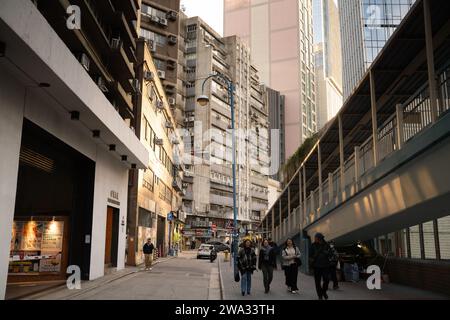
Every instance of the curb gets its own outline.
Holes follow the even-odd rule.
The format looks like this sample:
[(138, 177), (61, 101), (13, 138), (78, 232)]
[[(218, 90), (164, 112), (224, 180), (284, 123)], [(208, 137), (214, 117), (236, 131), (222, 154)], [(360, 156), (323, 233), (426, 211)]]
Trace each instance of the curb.
[(223, 282), (223, 278), (221, 264), (221, 260), (219, 257), (218, 262), (219, 275), (221, 294), (221, 300), (226, 300), (224, 287)]

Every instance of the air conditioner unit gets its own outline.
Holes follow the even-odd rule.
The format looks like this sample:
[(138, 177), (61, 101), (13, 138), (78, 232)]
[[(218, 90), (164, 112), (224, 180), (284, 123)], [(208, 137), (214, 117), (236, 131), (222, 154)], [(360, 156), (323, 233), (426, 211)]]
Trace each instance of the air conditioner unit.
[(151, 52), (155, 52), (156, 50), (156, 45), (154, 41), (152, 40), (148, 40), (148, 43), (149, 49)]
[(221, 118), (221, 117), (218, 113), (216, 116), (217, 121), (218, 120), (222, 119)]
[(165, 125), (167, 127), (165, 128), (173, 129), (174, 128), (173, 124), (169, 121), (167, 121)]
[(159, 100), (156, 102), (156, 106), (158, 110), (164, 110), (164, 105), (163, 101)]
[(177, 37), (173, 35), (169, 35), (168, 38), (168, 40), (169, 44), (174, 45), (177, 43)]
[(169, 98), (168, 101), (169, 105), (174, 106), (176, 105), (176, 99), (174, 98)]
[(166, 77), (165, 71), (159, 70), (156, 72), (158, 73), (158, 77), (161, 79), (165, 79)]
[(166, 17), (170, 20), (175, 21), (177, 19), (178, 15), (179, 14), (175, 11), (169, 11), (168, 13), (167, 11)]
[(112, 38), (111, 43), (111, 47), (114, 49), (119, 49), (121, 47), (122, 43), (122, 42), (120, 38)]
[(101, 91), (105, 93), (109, 91), (108, 90), (106, 82), (100, 75), (97, 79), (97, 85), (100, 89)]
[(177, 145), (181, 144), (180, 143), (178, 139), (177, 138), (173, 138), (172, 140), (172, 144)]
[(164, 141), (163, 143), (163, 139), (155, 138), (155, 144), (159, 146), (163, 145)]
[(156, 16), (151, 15), (150, 17), (153, 22), (157, 22), (157, 23), (161, 20)]
[(136, 93), (140, 92), (140, 83), (138, 79), (132, 79), (131, 82), (133, 88), (135, 92), (138, 92)]
[(164, 26), (167, 26), (168, 24), (168, 20), (165, 18), (159, 18), (159, 23)]
[(82, 53), (79, 58), (80, 64), (87, 70), (85, 71), (89, 71), (90, 65), (90, 60), (88, 56), (84, 53)]
[(144, 80), (146, 81), (150, 81), (154, 79), (154, 74), (150, 71), (144, 71)]

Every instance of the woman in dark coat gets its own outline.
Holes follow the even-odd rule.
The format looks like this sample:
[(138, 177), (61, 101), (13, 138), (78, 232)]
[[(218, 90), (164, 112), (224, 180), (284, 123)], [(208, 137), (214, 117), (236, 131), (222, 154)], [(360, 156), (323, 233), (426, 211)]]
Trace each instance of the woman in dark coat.
[(273, 279), (273, 270), (276, 269), (276, 250), (270, 245), (268, 240), (264, 238), (262, 245), (260, 249), (258, 263), (258, 269), (262, 271), (263, 275), (263, 279), (265, 291), (266, 295), (270, 290), (270, 285)]
[(249, 296), (251, 293), (251, 280), (253, 272), (256, 270), (256, 264), (257, 260), (255, 251), (252, 247), (252, 243), (250, 240), (246, 240), (243, 245), (240, 249), (238, 253), (238, 268), (241, 274), (241, 290), (243, 297), (247, 293)]

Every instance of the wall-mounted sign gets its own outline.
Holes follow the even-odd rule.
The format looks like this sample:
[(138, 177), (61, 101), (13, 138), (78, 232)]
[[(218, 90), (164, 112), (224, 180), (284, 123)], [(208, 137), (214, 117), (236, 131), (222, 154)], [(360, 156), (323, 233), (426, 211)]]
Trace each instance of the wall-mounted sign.
[(120, 194), (116, 191), (112, 190), (110, 192), (109, 198), (107, 199), (108, 203), (115, 204), (113, 205), (120, 206), (119, 195)]

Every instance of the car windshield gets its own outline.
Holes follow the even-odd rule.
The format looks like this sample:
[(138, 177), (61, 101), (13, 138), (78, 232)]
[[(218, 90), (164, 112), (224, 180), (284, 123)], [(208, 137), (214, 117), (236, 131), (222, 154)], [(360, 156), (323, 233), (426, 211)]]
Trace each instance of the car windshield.
[(211, 245), (202, 245), (198, 248), (201, 250), (205, 250), (210, 249), (208, 250), (212, 249), (212, 246)]

